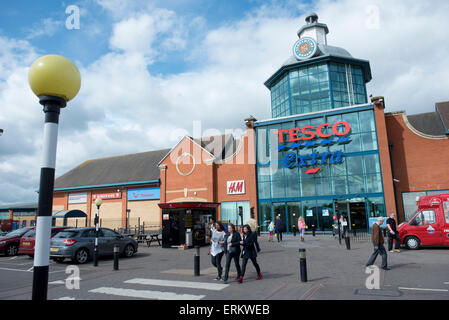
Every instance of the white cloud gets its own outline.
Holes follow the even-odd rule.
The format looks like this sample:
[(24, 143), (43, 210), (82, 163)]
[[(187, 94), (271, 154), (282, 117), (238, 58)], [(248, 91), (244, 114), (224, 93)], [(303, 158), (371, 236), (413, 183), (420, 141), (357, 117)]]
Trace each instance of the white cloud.
[[(263, 83), (271, 75), (289, 58), (298, 28), (303, 25), (305, 16), (295, 16), (285, 8), (265, 5), (240, 21), (222, 24), (219, 28), (207, 31), (204, 37), (199, 39), (191, 30), (204, 32), (205, 20), (201, 16), (186, 22), (181, 14), (164, 9), (145, 9), (138, 13), (126, 7), (127, 13), (117, 17), (109, 43), (112, 50), (89, 65), (80, 68), (83, 80), (81, 92), (61, 113), (57, 163), (58, 176), (88, 159), (171, 147), (177, 142), (171, 133), (178, 128), (192, 132), (192, 121), (202, 120), (202, 130), (213, 128), (221, 130), (243, 127), (243, 119), (251, 114), (259, 119), (270, 118), (270, 93)], [(444, 1), (433, 1), (432, 5), (407, 1), (371, 1), (370, 5), (377, 5), (380, 13), (380, 24), (378, 29), (366, 25), (366, 5), (354, 0), (329, 1), (321, 0), (312, 8), (329, 27), (328, 44), (345, 48), (355, 57), (371, 61), (373, 79), (368, 86), (370, 94), (386, 96), (387, 110), (406, 109), (409, 114), (432, 111), (434, 102), (448, 99), (449, 46), (444, 32), (449, 29), (448, 6)], [(6, 129), (0, 141), (0, 202), (27, 201), (34, 197), (39, 175), (43, 112), (26, 84), (27, 68), (36, 56), (36, 50), (28, 42), (0, 37), (0, 127)], [(172, 58), (167, 52), (169, 48), (186, 50), (184, 57), (196, 67), (188, 71), (162, 75), (150, 73), (151, 66), (161, 59)], [(123, 1), (100, 1), (110, 11), (127, 5)]]
[(110, 40), (110, 45), (112, 49), (118, 50), (133, 54), (137, 53), (142, 54), (146, 57), (153, 58), (158, 54), (158, 47), (170, 50), (185, 47), (185, 40), (183, 39), (179, 29), (183, 27), (179, 23), (175, 13), (171, 11), (163, 9), (156, 9), (148, 13), (142, 13), (121, 21), (114, 25), (112, 36)]
[(51, 37), (52, 36), (58, 31), (58, 29), (63, 27), (63, 22), (59, 20), (57, 20), (50, 18), (44, 18), (46, 19), (42, 19), (39, 23), (32, 24), (34, 25), (28, 30), (29, 35), (28, 33), (27, 39), (32, 39), (43, 36)]

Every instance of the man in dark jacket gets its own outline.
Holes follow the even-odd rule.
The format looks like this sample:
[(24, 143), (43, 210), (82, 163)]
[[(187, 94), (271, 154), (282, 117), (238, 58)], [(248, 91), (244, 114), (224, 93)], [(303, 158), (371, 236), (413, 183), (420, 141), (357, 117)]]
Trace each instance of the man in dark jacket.
[[(399, 233), (396, 226), (395, 213), (390, 213), (390, 216), (387, 220), (388, 242), (388, 250), (390, 253), (395, 252), (400, 252), (399, 248), (400, 248), (401, 241), (400, 240)], [(393, 240), (395, 240), (395, 248), (393, 251)]]
[(283, 223), (278, 215), (277, 217), (276, 215), (275, 224), (275, 231), (277, 235), (278, 242), (281, 241), (282, 241), (282, 237), (283, 227), (284, 229)]
[(381, 228), (380, 227), (383, 223), (383, 218), (379, 217), (375, 223), (373, 224), (372, 231), (372, 240), (374, 248), (374, 251), (369, 260), (366, 266), (370, 266), (373, 265), (379, 253), (381, 255), (382, 259), (382, 263), (381, 268), (385, 270), (390, 270), (387, 266), (387, 253), (384, 246), (384, 239)]

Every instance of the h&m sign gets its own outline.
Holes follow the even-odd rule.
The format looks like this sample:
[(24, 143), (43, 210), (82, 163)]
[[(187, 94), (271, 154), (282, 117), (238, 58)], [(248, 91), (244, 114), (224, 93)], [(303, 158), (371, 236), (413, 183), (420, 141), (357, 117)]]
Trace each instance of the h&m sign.
[(245, 182), (244, 180), (241, 180), (237, 181), (227, 181), (227, 194), (245, 194)]

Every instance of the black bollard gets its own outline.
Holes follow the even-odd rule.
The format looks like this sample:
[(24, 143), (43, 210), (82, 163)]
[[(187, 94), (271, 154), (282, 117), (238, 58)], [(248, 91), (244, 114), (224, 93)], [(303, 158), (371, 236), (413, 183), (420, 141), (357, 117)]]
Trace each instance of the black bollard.
[(301, 282), (307, 282), (307, 274), (306, 255), (306, 250), (304, 249), (299, 249), (299, 256), (300, 272), (300, 276)]
[(315, 237), (315, 232), (316, 228), (315, 225), (312, 225), (312, 229), (313, 237)]
[(200, 274), (200, 246), (195, 246), (194, 263), (194, 274), (195, 276), (199, 276)]
[(350, 250), (350, 238), (348, 233), (346, 233), (345, 237), (345, 241), (347, 250)]
[(114, 248), (114, 263), (113, 270), (119, 270), (119, 259), (120, 249), (119, 245), (115, 245)]

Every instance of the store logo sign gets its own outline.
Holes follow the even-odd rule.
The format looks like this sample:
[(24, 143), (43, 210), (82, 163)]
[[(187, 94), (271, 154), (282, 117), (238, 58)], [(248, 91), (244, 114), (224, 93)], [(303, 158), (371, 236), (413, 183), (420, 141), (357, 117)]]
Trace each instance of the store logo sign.
[(227, 194), (233, 195), (238, 194), (245, 194), (245, 182), (244, 180), (241, 180), (237, 181), (227, 181)]
[(121, 192), (117, 192), (115, 193), (110, 193), (96, 194), (92, 195), (92, 199), (94, 202), (97, 198), (106, 199), (117, 199), (121, 198)]
[[(312, 126), (305, 126), (301, 128), (293, 128), (275, 131), (274, 134), (278, 134), (278, 151), (293, 150), (298, 150), (297, 153), (291, 152), (287, 153), (283, 160), (284, 167), (288, 168), (314, 166), (328, 162), (332, 164), (342, 162), (344, 155), (342, 151), (328, 152), (319, 153), (315, 151), (307, 154), (300, 154), (299, 150), (311, 148), (319, 146), (327, 146), (336, 144), (341, 145), (349, 143), (351, 140), (347, 136), (351, 130), (350, 124), (345, 121), (339, 121), (332, 125), (329, 123), (324, 123), (316, 127)], [(316, 168), (307, 169), (306, 173), (311, 174), (319, 172), (320, 168)], [(324, 128), (330, 128), (327, 133), (322, 132)], [(342, 133), (337, 129), (342, 126), (344, 129)], [(288, 141), (285, 141), (285, 136), (287, 136)]]
[(147, 200), (160, 199), (160, 188), (158, 187), (156, 188), (135, 189), (130, 189), (127, 194), (127, 198), (129, 201), (138, 200)]
[(73, 193), (69, 194), (68, 201), (69, 204), (82, 203), (87, 203), (87, 192), (83, 192), (85, 193)]

